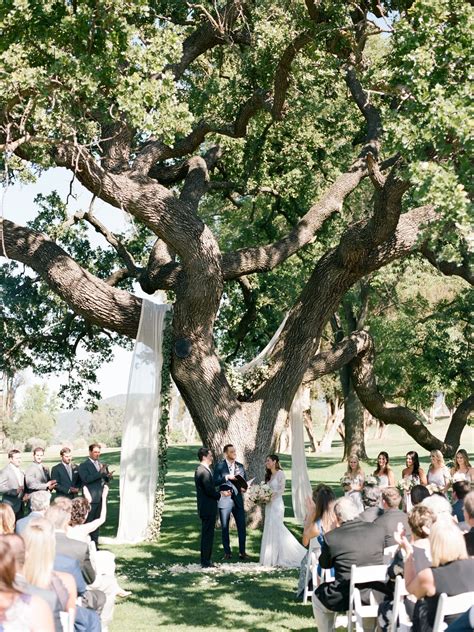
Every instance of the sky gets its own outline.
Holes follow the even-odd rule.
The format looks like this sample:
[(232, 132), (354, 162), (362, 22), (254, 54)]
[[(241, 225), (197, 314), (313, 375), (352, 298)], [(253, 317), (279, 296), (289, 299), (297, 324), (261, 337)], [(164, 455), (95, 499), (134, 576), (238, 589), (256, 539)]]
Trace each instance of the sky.
[[(14, 183), (2, 191), (2, 210), (3, 217), (22, 225), (34, 218), (35, 214), (35, 206), (34, 199), (39, 193), (46, 194), (56, 190), (64, 201), (70, 190), (71, 174), (66, 169), (54, 168), (43, 173), (35, 183), (27, 184)], [(98, 382), (97, 388), (101, 393), (103, 398), (127, 392), (128, 376), (132, 352), (114, 346), (114, 358), (108, 363), (103, 365), (97, 374)], [(97, 199), (94, 204), (94, 213), (100, 219), (112, 230), (120, 233), (130, 227), (128, 217), (121, 211)], [(69, 197), (68, 206), (71, 214), (80, 209), (88, 210), (91, 199), (91, 193), (75, 181), (72, 188), (74, 197)], [(66, 378), (66, 374), (60, 377), (52, 376), (46, 380), (43, 376), (37, 379), (29, 369), (25, 374), (25, 385), (18, 390), (18, 403), (20, 403), (28, 387), (36, 383), (41, 383), (46, 381), (51, 390), (56, 391)], [(104, 243), (103, 238), (91, 229), (91, 240), (93, 244)], [(135, 293), (140, 296), (144, 296), (138, 287)], [(5, 262), (6, 258), (0, 257), (0, 264)]]

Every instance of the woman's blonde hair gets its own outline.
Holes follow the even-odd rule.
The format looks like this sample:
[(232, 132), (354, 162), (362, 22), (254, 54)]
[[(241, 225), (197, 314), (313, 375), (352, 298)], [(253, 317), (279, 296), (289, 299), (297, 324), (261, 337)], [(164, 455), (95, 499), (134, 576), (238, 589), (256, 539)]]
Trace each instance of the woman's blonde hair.
[(54, 528), (50, 522), (44, 518), (37, 518), (30, 521), (23, 533), (23, 537), (25, 544), (25, 553), (24, 576), (28, 583), (38, 587), (48, 589), (50, 585), (54, 562), (56, 546)]
[(11, 506), (7, 503), (0, 503), (0, 535), (6, 535), (14, 533), (15, 529), (15, 514)]
[(362, 471), (359, 458), (356, 454), (352, 454), (348, 457), (347, 462), (347, 466), (346, 475), (352, 476), (352, 471), (350, 467), (350, 461), (352, 460), (356, 460), (357, 462), (357, 467), (356, 474), (362, 474)]
[[(430, 455), (438, 462), (439, 466), (439, 467), (443, 467), (445, 464), (443, 455), (441, 451), (439, 450), (431, 450)], [(430, 464), (430, 470), (433, 466), (433, 464)]]
[(458, 560), (467, 559), (468, 557), (464, 536), (455, 523), (450, 519), (438, 516), (438, 520), (431, 526), (429, 538), (432, 560), (432, 566), (435, 567), (441, 566), (450, 562)]

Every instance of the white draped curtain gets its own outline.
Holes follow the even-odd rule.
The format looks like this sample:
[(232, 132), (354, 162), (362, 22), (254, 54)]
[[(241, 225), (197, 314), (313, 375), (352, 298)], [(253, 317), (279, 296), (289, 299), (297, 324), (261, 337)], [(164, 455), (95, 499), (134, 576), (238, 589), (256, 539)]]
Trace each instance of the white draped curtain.
[(306, 513), (306, 501), (307, 497), (311, 496), (312, 491), (308, 473), (305, 449), (304, 436), (304, 422), (303, 415), (308, 400), (309, 390), (301, 386), (297, 392), (294, 399), (289, 413), (292, 441), (292, 502), (294, 514), (298, 523), (303, 524)]
[(153, 520), (158, 468), (158, 430), (160, 415), (161, 373), (163, 361), (162, 344), (166, 313), (172, 307), (143, 299), (141, 316), (131, 364), (127, 398), (124, 416), (121, 455), (120, 494), (120, 510), (117, 540), (126, 543), (134, 543), (142, 541), (146, 538), (148, 526)]

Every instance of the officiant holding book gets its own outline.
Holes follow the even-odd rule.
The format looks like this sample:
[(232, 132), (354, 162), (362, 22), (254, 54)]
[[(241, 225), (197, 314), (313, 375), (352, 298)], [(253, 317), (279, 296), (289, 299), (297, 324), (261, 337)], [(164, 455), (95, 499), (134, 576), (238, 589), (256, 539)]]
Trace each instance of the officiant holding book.
[(214, 484), (220, 488), (225, 485), (229, 485), (232, 493), (231, 498), (233, 503), (227, 502), (219, 503), (219, 513), (222, 530), (222, 540), (224, 551), (224, 560), (228, 560), (232, 558), (230, 543), (229, 529), (230, 515), (233, 515), (237, 526), (239, 546), (239, 558), (243, 560), (247, 558), (246, 549), (246, 520), (243, 493), (247, 490), (246, 475), (245, 470), (242, 464), (236, 461), (236, 450), (233, 445), (229, 444), (223, 448), (224, 455), (224, 459), (216, 465), (214, 473)]

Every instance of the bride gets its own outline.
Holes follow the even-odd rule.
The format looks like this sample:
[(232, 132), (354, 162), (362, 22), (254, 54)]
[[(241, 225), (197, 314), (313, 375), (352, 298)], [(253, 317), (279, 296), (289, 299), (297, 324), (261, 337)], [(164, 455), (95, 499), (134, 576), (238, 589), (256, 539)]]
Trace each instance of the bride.
[(285, 488), (285, 476), (280, 466), (279, 457), (275, 455), (269, 455), (265, 462), (266, 468), (265, 481), (270, 487), (273, 493), (271, 501), (267, 503), (265, 511), (265, 521), (260, 553), (260, 564), (266, 566), (299, 567), (302, 559), (306, 553), (306, 549), (302, 546), (285, 526), (283, 521), (285, 509), (282, 496)]

